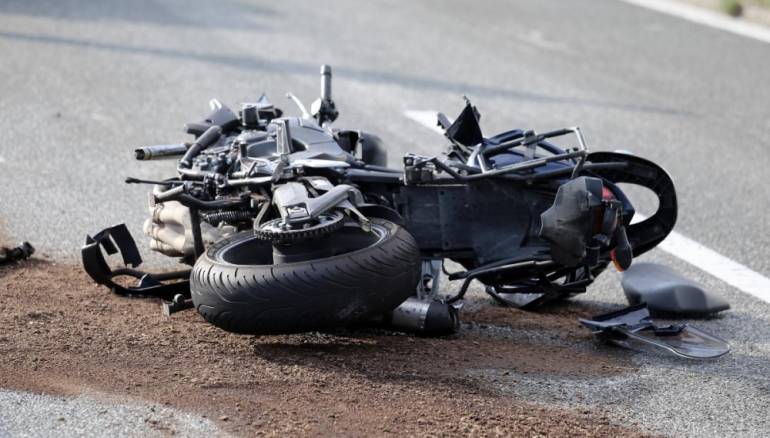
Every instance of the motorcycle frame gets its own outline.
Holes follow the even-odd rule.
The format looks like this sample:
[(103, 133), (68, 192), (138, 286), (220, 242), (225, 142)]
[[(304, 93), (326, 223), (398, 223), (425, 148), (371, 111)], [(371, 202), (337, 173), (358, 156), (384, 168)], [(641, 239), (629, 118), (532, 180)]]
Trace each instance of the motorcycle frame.
[[(212, 112), (203, 122), (186, 125), (187, 131), (197, 136), (193, 144), (142, 148), (136, 151), (138, 160), (152, 156), (184, 154), (177, 169), (181, 177), (159, 182), (130, 179), (126, 182), (159, 183), (169, 189), (154, 198), (156, 202), (175, 200), (189, 208), (195, 260), (205, 251), (200, 225), (206, 213), (246, 207), (250, 196), (230, 197), (218, 195), (222, 189), (240, 188), (263, 197), (256, 223), (270, 215), (270, 185), (296, 177), (317, 176), (328, 178), (332, 185), (348, 184), (367, 198), (367, 203), (345, 207), (357, 214), (364, 225), (366, 215), (383, 218), (404, 226), (415, 238), (422, 254), (424, 277), (437, 284), (436, 261), (452, 258), (466, 269), (448, 275), (450, 280), (462, 280), (461, 288), (448, 302), (460, 301), (474, 278), (485, 284), (490, 295), (504, 302), (499, 293), (539, 294), (548, 299), (578, 294), (611, 262), (610, 250), (599, 251), (592, 263), (569, 267), (561, 266), (551, 259), (549, 243), (539, 237), (540, 215), (551, 206), (559, 186), (578, 176), (599, 177), (622, 203), (622, 216), (635, 257), (652, 248), (669, 234), (676, 220), (676, 194), (669, 174), (653, 163), (631, 155), (607, 152), (589, 153), (581, 129), (574, 127), (538, 134), (532, 131), (512, 130), (488, 139), (481, 137), (476, 109), (467, 101), (462, 116), (451, 127), (445, 116), (438, 114), (439, 123), (444, 127), (451, 146), (445, 158), (405, 155), (402, 171), (382, 166), (386, 153), (378, 144), (366, 150), (359, 132), (333, 130), (330, 125), (338, 116), (331, 97), (330, 69), (322, 67), (322, 98), (313, 106), (314, 120), (300, 103), (303, 115), (291, 129), (294, 134), (315, 136), (310, 148), (294, 153), (292, 143), (298, 139), (289, 133), (289, 121), (263, 97), (257, 103), (244, 106), (242, 117), (246, 127), (248, 108), (253, 129), (274, 118), (277, 124), (276, 151), (279, 156), (268, 174), (252, 175), (254, 166), (229, 175), (191, 169), (192, 159), (208, 147), (220, 144), (241, 122), (240, 117), (216, 100), (211, 101)], [(86, 270), (96, 281), (121, 294), (155, 296), (168, 300), (171, 294), (181, 291), (182, 298), (190, 298), (184, 270), (173, 275), (152, 274), (134, 269), (142, 261), (125, 226), (115, 226), (88, 238), (82, 252)], [(635, 210), (616, 184), (624, 182), (646, 186), (659, 197), (659, 210), (641, 223), (630, 224)], [(100, 248), (111, 254), (120, 251), (131, 268), (110, 270)], [(549, 140), (574, 134), (578, 146), (565, 150), (553, 144)], [(139, 279), (139, 285), (130, 289), (112, 282), (113, 276), (130, 275)], [(214, 182), (217, 188), (216, 200), (206, 196), (199, 188)], [(355, 144), (352, 149), (342, 147), (342, 137), (349, 134)], [(478, 139), (471, 145), (462, 144), (459, 137)], [(371, 163), (354, 158), (357, 151), (363, 158), (372, 157)], [(328, 160), (326, 156), (345, 156), (341, 161)], [(437, 298), (438, 287), (432, 287), (429, 296)], [(320, 134), (335, 140), (316, 141)], [(173, 300), (182, 309), (189, 303)], [(162, 280), (180, 280), (166, 285)], [(244, 146), (237, 156), (244, 158)]]

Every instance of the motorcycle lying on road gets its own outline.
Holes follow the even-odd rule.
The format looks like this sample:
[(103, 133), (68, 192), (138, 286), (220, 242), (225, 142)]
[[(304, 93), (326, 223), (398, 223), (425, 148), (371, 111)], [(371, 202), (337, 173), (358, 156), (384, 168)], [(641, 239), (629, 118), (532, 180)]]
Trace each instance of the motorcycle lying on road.
[[(459, 327), (458, 308), (474, 279), (499, 303), (529, 308), (582, 293), (611, 262), (622, 271), (634, 258), (658, 245), (674, 227), (677, 213), (676, 193), (670, 176), (657, 164), (627, 153), (589, 152), (579, 127), (540, 133), (516, 128), (488, 138), (481, 133), (478, 110), (468, 101), (454, 122), (439, 113), (436, 121), (447, 137), (447, 152), (436, 156), (404, 155), (402, 169), (387, 168), (387, 147), (374, 134), (332, 126), (339, 113), (331, 96), (331, 68), (322, 66), (321, 96), (308, 110), (290, 93), (302, 116), (287, 117), (263, 96), (235, 112), (213, 99), (206, 119), (185, 126), (195, 139), (185, 144), (143, 147), (134, 151), (137, 159), (179, 158), (175, 176), (158, 182), (127, 178), (129, 183), (153, 183), (149, 218), (143, 230), (151, 237), (151, 249), (179, 259), (192, 269), (152, 274), (136, 269), (142, 260), (126, 225), (115, 226), (88, 237), (82, 253), (85, 270), (96, 281), (123, 295), (161, 297), (168, 313), (194, 307), (205, 320), (227, 331), (251, 334), (285, 333), (327, 329), (378, 320), (403, 330), (435, 334), (453, 332)], [(655, 215), (633, 224), (634, 208), (618, 183), (636, 184), (650, 189), (660, 201)], [(112, 270), (101, 249), (110, 254), (120, 252), (127, 267)], [(450, 296), (438, 286), (442, 271), (460, 287)], [(572, 135), (577, 146), (564, 149), (553, 142)], [(119, 275), (137, 278), (135, 287), (114, 281)], [(463, 268), (450, 273), (443, 267), (447, 258)]]

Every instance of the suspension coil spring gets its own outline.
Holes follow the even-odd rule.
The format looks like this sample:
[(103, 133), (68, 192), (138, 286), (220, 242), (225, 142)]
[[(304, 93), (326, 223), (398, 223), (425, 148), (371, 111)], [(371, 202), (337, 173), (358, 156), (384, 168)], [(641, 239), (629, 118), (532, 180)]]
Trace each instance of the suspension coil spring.
[(202, 213), (201, 216), (203, 220), (214, 226), (216, 226), (223, 222), (227, 222), (229, 223), (242, 221), (252, 219), (252, 212), (239, 210), (237, 211), (221, 211), (210, 213)]

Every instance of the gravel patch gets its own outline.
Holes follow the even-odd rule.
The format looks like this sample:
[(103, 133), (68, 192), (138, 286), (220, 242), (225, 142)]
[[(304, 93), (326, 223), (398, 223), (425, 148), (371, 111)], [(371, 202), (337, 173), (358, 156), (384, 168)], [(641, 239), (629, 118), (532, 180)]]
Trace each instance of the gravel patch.
[(155, 404), (109, 400), (109, 397), (95, 397), (84, 395), (73, 397), (64, 397), (4, 390), (0, 390), (0, 436), (11, 437), (49, 437), (56, 438), (72, 436), (155, 437), (174, 435), (179, 436), (207, 436), (214, 437), (227, 436), (211, 421), (202, 417)]

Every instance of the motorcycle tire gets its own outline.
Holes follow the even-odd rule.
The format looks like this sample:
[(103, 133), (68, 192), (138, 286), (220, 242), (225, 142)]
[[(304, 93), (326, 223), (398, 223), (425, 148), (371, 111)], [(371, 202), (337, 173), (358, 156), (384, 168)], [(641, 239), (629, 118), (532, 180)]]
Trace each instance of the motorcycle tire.
[(420, 277), (420, 252), (414, 239), (404, 228), (383, 219), (371, 218), (372, 232), (366, 233), (355, 223), (349, 223), (318, 242), (307, 241), (308, 248), (336, 248), (331, 256), (276, 264), (274, 249), (269, 241), (257, 239), (251, 231), (239, 233), (214, 244), (196, 261), (190, 278), (191, 294), (196, 311), (207, 321), (227, 331), (245, 334), (278, 334), (320, 330), (343, 326), (383, 314), (392, 310), (414, 293)]

